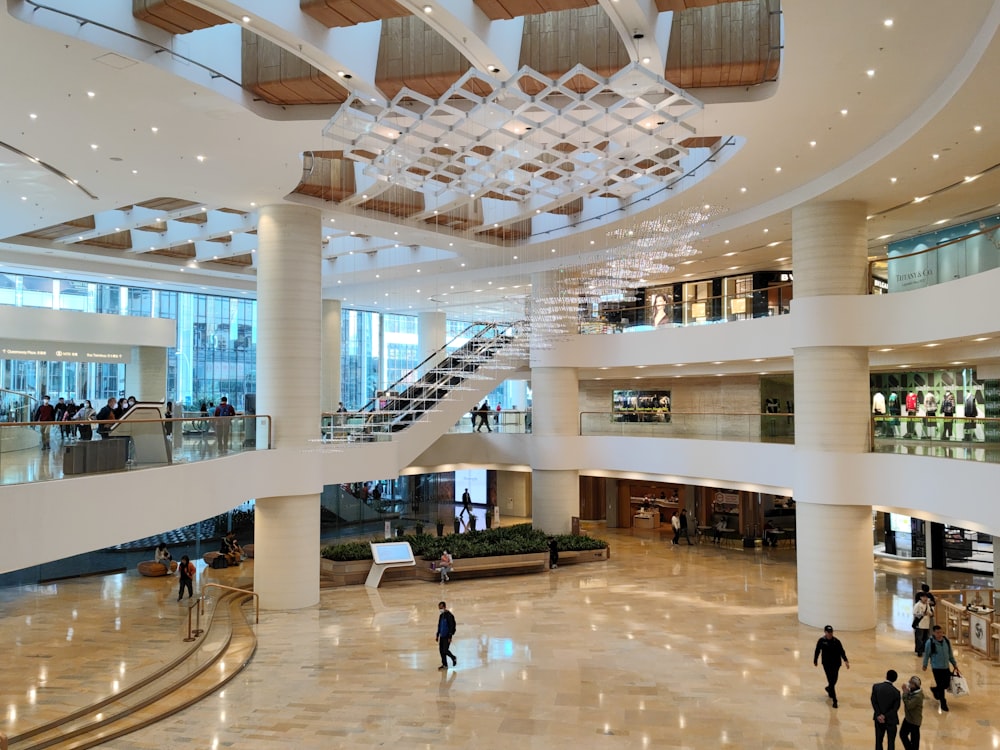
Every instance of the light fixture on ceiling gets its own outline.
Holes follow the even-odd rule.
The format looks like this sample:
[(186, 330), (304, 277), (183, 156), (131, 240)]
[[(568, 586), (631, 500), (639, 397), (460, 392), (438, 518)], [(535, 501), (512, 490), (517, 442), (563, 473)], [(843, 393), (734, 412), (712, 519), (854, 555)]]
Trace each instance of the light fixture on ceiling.
[(873, 69), (869, 69), (865, 72), (869, 78), (873, 78), (875, 74), (875, 70)]
[(30, 113), (29, 116), (30, 120), (31, 118), (32, 120), (37, 119), (38, 115), (35, 113)]
[(813, 140), (809, 141), (809, 147), (815, 148), (817, 144), (817, 141)]
[(197, 161), (202, 162), (204, 162), (206, 159), (207, 158), (203, 155), (197, 155), (196, 157)]
[(890, 177), (890, 180), (889, 180), (891, 184), (895, 184), (896, 183), (898, 178), (896, 177)]
[(97, 150), (99, 148), (98, 144), (90, 144), (90, 148), (93, 150)]
[(745, 193), (747, 192), (747, 188), (745, 187), (741, 187), (740, 190), (741, 193)]
[(981, 125), (975, 125), (973, 128), (974, 132), (979, 133), (983, 130)]
[(97, 94), (93, 91), (87, 91), (86, 94), (88, 98), (94, 98), (96, 95)]
[(245, 23), (250, 23), (251, 19), (249, 16), (245, 15), (243, 16), (242, 17), (242, 22)]
[(840, 111), (840, 114), (843, 116), (847, 116), (848, 112), (848, 109), (844, 108), (843, 107)]
[(777, 173), (779, 173), (782, 171), (782, 167), (780, 166), (776, 166), (774, 171)]
[(894, 23), (893, 19), (891, 18), (887, 18), (883, 21), (883, 25), (887, 28), (889, 28), (893, 27)]

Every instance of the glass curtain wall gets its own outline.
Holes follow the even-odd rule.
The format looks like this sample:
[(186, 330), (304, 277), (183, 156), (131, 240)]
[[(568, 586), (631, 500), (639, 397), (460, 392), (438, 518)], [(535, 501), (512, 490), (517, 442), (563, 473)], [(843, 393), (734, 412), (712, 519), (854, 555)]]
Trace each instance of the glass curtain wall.
[[(167, 349), (167, 381), (164, 399), (192, 406), (204, 400), (217, 402), (225, 394), (238, 410), (243, 408), (244, 395), (256, 391), (256, 300), (153, 289), (75, 280), (55, 279), (19, 274), (0, 274), (0, 305), (34, 307), (81, 312), (172, 319), (177, 324), (177, 347)], [(91, 399), (95, 405), (107, 398), (126, 396), (126, 365), (99, 363), (13, 360), (0, 359), (0, 386), (38, 396), (44, 393), (78, 400)]]

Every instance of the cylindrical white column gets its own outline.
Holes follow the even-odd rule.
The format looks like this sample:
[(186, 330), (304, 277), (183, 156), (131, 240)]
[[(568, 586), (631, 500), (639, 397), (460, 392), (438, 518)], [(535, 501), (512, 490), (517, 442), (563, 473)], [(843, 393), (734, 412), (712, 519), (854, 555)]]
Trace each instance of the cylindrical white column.
[(321, 214), (316, 208), (294, 205), (275, 205), (260, 208), (258, 219), (258, 303), (257, 412), (272, 417), (272, 444), (278, 447), (301, 446), (319, 435), (320, 371), (320, 351), (317, 344), (321, 339)]
[(579, 473), (574, 470), (533, 470), (531, 487), (532, 497), (532, 526), (551, 534), (568, 534), (571, 530), (571, 517), (579, 515)]
[(341, 399), (341, 354), (342, 306), (340, 300), (323, 299), (322, 304), (321, 363), (321, 389), (320, 406), (322, 412), (335, 412)]
[[(272, 443), (278, 451), (303, 449), (319, 435), (321, 340), (321, 215), (315, 208), (291, 205), (275, 205), (261, 208), (258, 215), (258, 355), (257, 359), (258, 413), (272, 415)], [(304, 608), (319, 602), (319, 486), (314, 494), (286, 497), (257, 498), (255, 520), (255, 590), (260, 594), (262, 606), (268, 609)]]
[(579, 435), (579, 389), (577, 371), (573, 368), (551, 367), (536, 367), (531, 370), (533, 399), (532, 420), (532, 431), (534, 435), (541, 436), (553, 435), (562, 436)]
[(873, 628), (875, 624), (873, 573), (873, 547), (871, 506), (846, 506), (796, 502), (798, 593), (799, 621), (818, 628), (830, 623), (836, 630), (855, 631)]
[(135, 396), (138, 402), (157, 402), (166, 400), (167, 360), (166, 349), (160, 347), (132, 346), (132, 362), (126, 366), (126, 395)]
[(527, 381), (521, 380), (510, 381), (511, 404), (504, 404), (505, 408), (520, 410), (527, 410)]
[(445, 312), (438, 311), (422, 312), (418, 316), (418, 356), (417, 361), (421, 362), (447, 343), (447, 317)]
[(319, 494), (300, 496), (261, 498), (256, 501), (255, 510), (254, 589), (260, 594), (262, 608), (271, 610), (300, 608), (314, 605), (319, 602), (320, 518)]
[[(813, 473), (798, 472), (795, 482), (798, 576), (798, 608), (800, 621), (815, 627), (830, 624), (842, 630), (870, 629), (876, 625), (870, 505), (836, 505), (837, 500)], [(796, 452), (808, 453), (811, 461), (835, 460), (838, 453), (859, 453), (868, 450), (869, 418), (869, 372), (866, 347), (809, 347), (810, 327), (837, 325), (835, 320), (796, 320), (796, 339), (803, 344), (794, 349), (794, 373)], [(803, 204), (792, 211), (795, 297), (866, 294), (867, 254), (865, 204), (846, 201)]]
[[(533, 409), (532, 418), (532, 439), (543, 439), (555, 436), (574, 436), (578, 434), (579, 390), (577, 373), (574, 368), (538, 367), (532, 369)], [(573, 516), (579, 515), (579, 473), (575, 470), (542, 470), (532, 468), (532, 517), (534, 526), (547, 532), (560, 534), (569, 533)]]

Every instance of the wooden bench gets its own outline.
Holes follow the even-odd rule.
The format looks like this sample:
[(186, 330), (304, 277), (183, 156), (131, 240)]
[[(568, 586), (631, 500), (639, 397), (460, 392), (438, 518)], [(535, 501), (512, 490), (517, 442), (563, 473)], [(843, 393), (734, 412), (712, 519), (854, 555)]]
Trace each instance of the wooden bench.
[[(516, 574), (521, 573), (540, 572), (547, 569), (549, 556), (547, 552), (473, 558), (457, 558), (453, 560), (453, 567), (448, 577), (453, 578), (457, 575), (463, 578), (468, 578)], [(432, 568), (429, 560), (417, 565), (417, 577), (422, 580), (439, 581), (439, 576), (436, 566)]]
[[(149, 577), (159, 577), (167, 575), (166, 569), (161, 562), (155, 561), (143, 561), (138, 564), (137, 569), (141, 575)], [(175, 572), (177, 568), (177, 561), (170, 561), (170, 572)]]

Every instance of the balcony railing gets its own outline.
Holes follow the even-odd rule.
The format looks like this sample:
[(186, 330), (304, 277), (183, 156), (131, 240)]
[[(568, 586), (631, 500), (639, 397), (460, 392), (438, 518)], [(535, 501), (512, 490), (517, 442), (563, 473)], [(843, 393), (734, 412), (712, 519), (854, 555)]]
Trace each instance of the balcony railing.
[(1000, 463), (1000, 418), (974, 417), (964, 417), (879, 415), (872, 418), (871, 425), (872, 452), (947, 458), (993, 463)]
[(0, 486), (42, 481), (58, 480), (88, 474), (128, 471), (209, 460), (243, 452), (270, 448), (272, 418), (266, 414), (229, 417), (210, 417), (197, 414), (174, 419), (75, 420), (59, 422), (0, 422)]
[(719, 440), (742, 442), (794, 443), (794, 413), (656, 413), (644, 414), (588, 411), (580, 413), (580, 434), (586, 436), (616, 436)]

